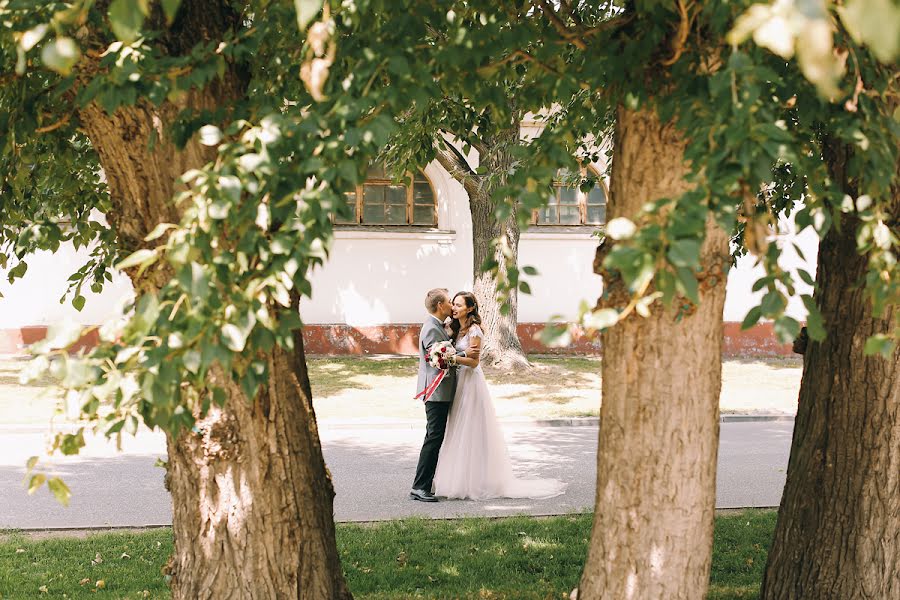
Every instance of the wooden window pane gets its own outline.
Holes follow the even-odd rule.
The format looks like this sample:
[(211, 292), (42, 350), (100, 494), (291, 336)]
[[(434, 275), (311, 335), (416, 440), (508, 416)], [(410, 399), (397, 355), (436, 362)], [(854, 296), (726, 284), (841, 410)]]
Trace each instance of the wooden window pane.
[(366, 203), (364, 207), (363, 212), (363, 218), (362, 222), (366, 224), (384, 224), (385, 220), (384, 208), (384, 204), (370, 204)]
[(581, 216), (579, 208), (577, 205), (560, 205), (559, 210), (559, 223), (565, 225), (577, 225), (581, 223)]
[(558, 224), (559, 222), (557, 208), (554, 204), (540, 209), (538, 210), (538, 224)]
[(594, 205), (605, 205), (607, 201), (606, 194), (604, 188), (599, 184), (595, 184), (593, 188), (590, 192), (587, 197), (587, 203), (589, 206)]
[(384, 194), (385, 186), (380, 185), (366, 184), (364, 187), (364, 203), (367, 208), (370, 205), (383, 205), (385, 202)]
[(559, 203), (562, 205), (577, 205), (577, 191), (575, 187), (558, 187), (558, 193)]
[(413, 216), (413, 224), (420, 225), (429, 225), (431, 226), (436, 224), (435, 219), (435, 213), (433, 204), (427, 205), (415, 205)]
[(604, 224), (606, 217), (606, 204), (598, 205), (591, 205), (589, 204), (587, 208), (587, 224)]
[(434, 204), (434, 199), (431, 187), (427, 182), (421, 182), (417, 181), (414, 185), (414, 202), (418, 204)]
[(389, 204), (385, 206), (385, 224), (400, 225), (407, 223), (406, 205), (405, 204)]
[(405, 206), (407, 202), (407, 188), (403, 186), (390, 185), (392, 186), (384, 186), (385, 190), (385, 204), (401, 204)]

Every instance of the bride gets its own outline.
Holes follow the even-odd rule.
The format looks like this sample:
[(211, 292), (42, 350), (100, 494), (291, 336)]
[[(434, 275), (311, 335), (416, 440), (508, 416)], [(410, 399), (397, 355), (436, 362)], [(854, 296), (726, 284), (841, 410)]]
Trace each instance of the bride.
[[(562, 482), (552, 479), (519, 479), (514, 476), (502, 431), (497, 420), (487, 383), (478, 358), (457, 357), (458, 368), (456, 393), (449, 414), (445, 438), (440, 451), (434, 481), (435, 495), (451, 498), (467, 498), (477, 500), (493, 498), (549, 498), (563, 493), (565, 486)], [(480, 347), (483, 339), (477, 301), (474, 295), (468, 292), (458, 292), (453, 299), (453, 316), (451, 337), (457, 351)]]

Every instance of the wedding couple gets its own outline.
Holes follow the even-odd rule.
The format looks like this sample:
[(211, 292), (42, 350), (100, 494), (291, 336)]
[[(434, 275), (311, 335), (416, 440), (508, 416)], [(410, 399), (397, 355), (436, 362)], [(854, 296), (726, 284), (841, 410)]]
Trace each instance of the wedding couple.
[[(417, 391), (420, 395), (428, 393), (425, 403), (427, 425), (410, 499), (426, 502), (437, 502), (439, 497), (480, 500), (491, 498), (547, 498), (562, 494), (565, 485), (554, 479), (519, 479), (514, 477), (503, 434), (497, 419), (484, 374), (478, 363), (484, 335), (480, 327), (481, 321), (475, 296), (468, 292), (459, 292), (451, 300), (446, 289), (439, 288), (427, 292), (425, 306), (430, 316), (422, 326), (419, 339), (419, 365)], [(429, 364), (431, 346), (451, 340), (457, 352), (451, 359), (451, 365), (435, 388), (432, 384), (442, 372)], [(444, 323), (452, 317), (446, 328)]]

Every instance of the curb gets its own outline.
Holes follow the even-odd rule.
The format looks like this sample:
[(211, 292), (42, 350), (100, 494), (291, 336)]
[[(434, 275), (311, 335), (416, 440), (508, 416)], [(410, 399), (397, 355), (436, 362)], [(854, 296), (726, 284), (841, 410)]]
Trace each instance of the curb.
[[(167, 528), (172, 528), (172, 523), (163, 524), (102, 526), (43, 528), (0, 528), (0, 536), (19, 533), (27, 535), (40, 535), (45, 534), (49, 537), (76, 537), (80, 534), (125, 533), (137, 533), (148, 530)], [(574, 511), (569, 512), (522, 514), (464, 516), (439, 516), (425, 517), (425, 519), (435, 521), (452, 521), (476, 518), (490, 520), (499, 520), (524, 517), (539, 518), (570, 516), (582, 516), (592, 514), (592, 512)], [(409, 515), (411, 516), (363, 520), (336, 520), (334, 524), (371, 525), (407, 519), (422, 519), (422, 515)], [(730, 507), (716, 508), (714, 513), (718, 516), (737, 514), (750, 510), (755, 511), (777, 511), (779, 506), (752, 506), (750, 507)]]

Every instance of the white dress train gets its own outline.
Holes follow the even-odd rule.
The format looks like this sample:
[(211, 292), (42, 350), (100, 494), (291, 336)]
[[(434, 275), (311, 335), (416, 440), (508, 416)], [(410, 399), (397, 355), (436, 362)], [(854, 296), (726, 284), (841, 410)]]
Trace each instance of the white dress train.
[[(449, 414), (445, 438), (440, 450), (434, 481), (435, 495), (442, 497), (479, 500), (494, 498), (528, 498), (537, 499), (554, 497), (564, 492), (566, 484), (554, 479), (521, 479), (514, 476), (504, 437), (497, 418), (483, 371), (480, 365), (475, 367), (460, 366), (457, 376), (457, 390)], [(456, 341), (455, 346), (458, 351), (467, 350), (473, 338), (484, 336), (478, 325), (473, 325), (466, 334)]]

